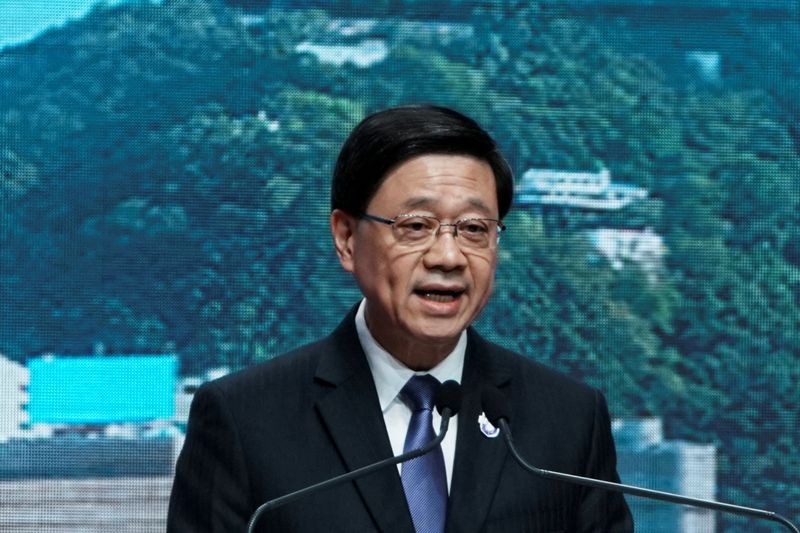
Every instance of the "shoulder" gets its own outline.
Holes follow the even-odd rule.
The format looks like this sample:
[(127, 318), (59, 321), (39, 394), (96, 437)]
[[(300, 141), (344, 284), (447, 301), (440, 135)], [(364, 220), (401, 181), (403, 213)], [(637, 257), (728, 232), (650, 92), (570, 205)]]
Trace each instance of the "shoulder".
[(597, 389), (562, 372), (538, 362), (534, 358), (520, 354), (488, 340), (471, 330), (469, 339), (475, 346), (476, 350), (486, 362), (485, 364), (507, 375), (517, 386), (527, 390), (536, 391), (558, 398), (564, 397), (581, 398), (593, 403), (599, 393)]
[(305, 345), (266, 361), (228, 375), (203, 385), (197, 392), (196, 396), (207, 396), (225, 404), (234, 412), (249, 413), (255, 410), (269, 414), (278, 409), (287, 414), (296, 414), (298, 409), (307, 408), (330, 390), (330, 386), (347, 380), (350, 376), (369, 371), (356, 331), (354, 319), (355, 306), (329, 335), (315, 342)]
[(326, 338), (298, 348), (265, 361), (243, 369), (204, 384), (198, 391), (198, 395), (207, 394), (219, 395), (229, 401), (243, 400), (272, 395), (285, 396), (288, 391), (296, 390), (305, 385), (310, 385), (314, 379), (314, 374), (322, 354), (330, 350), (329, 340)]
[(560, 371), (540, 363), (533, 358), (524, 356), (485, 339), (475, 332), (470, 330), (470, 342), (474, 343), (476, 353), (489, 373), (496, 373), (505, 377), (510, 385), (510, 394), (516, 409), (521, 409), (527, 412), (545, 411), (584, 418), (593, 416), (597, 409), (605, 409), (605, 399), (599, 390)]
[(309, 417), (315, 415), (314, 407), (324, 390), (315, 382), (315, 370), (318, 361), (327, 349), (327, 343), (322, 340), (204, 384), (196, 391), (191, 405), (187, 428), (187, 442), (198, 438), (233, 443), (244, 451), (242, 456), (262, 447), (267, 436), (274, 435), (277, 428), (295, 427), (309, 424)]
[[(598, 389), (527, 357), (481, 339), (486, 356), (494, 367), (502, 367), (507, 380), (500, 388), (510, 401), (511, 417), (515, 440), (528, 456), (542, 467), (575, 473), (588, 472), (589, 460), (599, 449), (604, 453), (613, 452), (610, 421), (606, 400)], [(542, 448), (542, 443), (550, 444)]]

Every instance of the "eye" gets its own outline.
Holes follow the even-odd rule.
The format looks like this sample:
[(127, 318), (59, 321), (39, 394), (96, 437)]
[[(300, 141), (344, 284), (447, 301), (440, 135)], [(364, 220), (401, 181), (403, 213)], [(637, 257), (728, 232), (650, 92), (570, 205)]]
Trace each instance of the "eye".
[(402, 224), (403, 228), (410, 231), (423, 231), (427, 229), (428, 225), (424, 221), (418, 220), (409, 220)]
[(484, 221), (477, 219), (472, 220), (466, 220), (459, 223), (458, 228), (459, 233), (476, 236), (485, 234), (489, 232), (489, 225)]
[(395, 224), (396, 229), (402, 237), (406, 239), (423, 238), (429, 236), (435, 230), (436, 222), (432, 219), (420, 216), (416, 216), (414, 217), (410, 217), (398, 219)]

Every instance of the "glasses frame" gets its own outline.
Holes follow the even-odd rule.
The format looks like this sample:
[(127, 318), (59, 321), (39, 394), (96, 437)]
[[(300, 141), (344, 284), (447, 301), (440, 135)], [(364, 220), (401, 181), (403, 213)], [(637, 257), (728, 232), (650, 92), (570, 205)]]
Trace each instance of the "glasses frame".
[[(456, 220), (452, 223), (444, 223), (436, 217), (429, 215), (423, 215), (414, 213), (400, 214), (391, 219), (367, 213), (361, 213), (360, 218), (388, 225), (394, 227), (399, 219), (418, 218), (422, 218), (435, 221), (438, 225), (436, 229), (432, 234), (430, 240), (425, 244), (430, 244), (434, 242), (436, 237), (440, 236), (442, 227), (453, 227), (453, 236), (457, 243), (465, 243), (469, 241), (463, 241), (458, 239), (458, 226), (464, 222), (475, 221), (488, 221), (496, 223), (497, 232), (496, 236), (495, 245), (499, 243), (501, 234), (508, 229), (500, 220), (486, 217), (473, 217)], [(468, 245), (466, 246), (473, 250), (487, 250), (492, 248), (491, 243), (491, 238), (485, 247), (472, 247)]]

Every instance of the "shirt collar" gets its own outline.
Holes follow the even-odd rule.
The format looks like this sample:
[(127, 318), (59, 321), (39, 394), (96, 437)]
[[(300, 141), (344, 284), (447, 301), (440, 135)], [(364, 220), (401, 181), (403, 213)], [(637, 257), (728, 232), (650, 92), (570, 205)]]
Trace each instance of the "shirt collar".
[(460, 383), (463, 370), (467, 340), (466, 330), (462, 332), (453, 351), (444, 358), (438, 365), (426, 372), (416, 372), (407, 367), (379, 345), (370, 332), (366, 323), (365, 315), (366, 299), (362, 299), (357, 311), (355, 322), (359, 340), (367, 358), (379, 398), (381, 410), (385, 412), (393, 401), (397, 398), (400, 391), (409, 379), (416, 374), (431, 374), (441, 382), (452, 380)]

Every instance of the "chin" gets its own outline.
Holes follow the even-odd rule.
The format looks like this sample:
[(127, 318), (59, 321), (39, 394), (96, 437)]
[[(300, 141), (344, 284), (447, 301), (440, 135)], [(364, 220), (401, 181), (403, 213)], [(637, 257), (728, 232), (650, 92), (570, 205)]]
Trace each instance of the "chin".
[(423, 328), (417, 331), (414, 336), (421, 342), (428, 344), (441, 344), (457, 340), (461, 333), (467, 326), (454, 325), (454, 326), (443, 328)]

